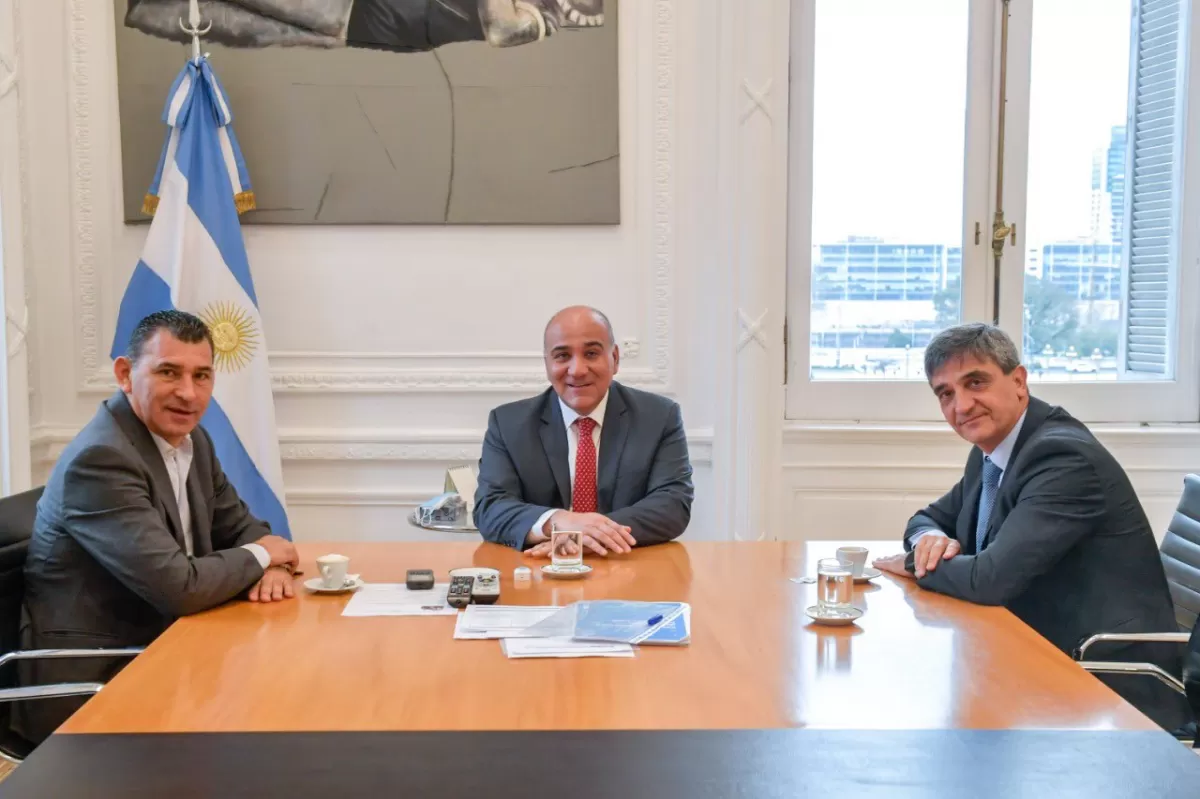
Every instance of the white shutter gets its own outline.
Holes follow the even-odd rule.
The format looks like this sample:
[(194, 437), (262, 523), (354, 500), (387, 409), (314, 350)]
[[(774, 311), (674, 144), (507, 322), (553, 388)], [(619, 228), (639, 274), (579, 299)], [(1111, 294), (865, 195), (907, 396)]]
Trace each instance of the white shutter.
[(1171, 334), (1174, 322), (1174, 272), (1177, 261), (1177, 213), (1179, 197), (1176, 165), (1181, 161), (1181, 85), (1184, 60), (1180, 34), (1187, 0), (1136, 0), (1133, 20), (1130, 104), (1127, 126), (1123, 259), (1125, 276), (1123, 362), (1125, 371), (1168, 377), (1172, 376), (1174, 362)]

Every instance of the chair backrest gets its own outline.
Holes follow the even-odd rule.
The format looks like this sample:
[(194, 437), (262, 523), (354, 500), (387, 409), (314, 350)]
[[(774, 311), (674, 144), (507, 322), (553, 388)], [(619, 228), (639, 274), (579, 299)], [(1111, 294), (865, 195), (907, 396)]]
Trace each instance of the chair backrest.
[[(37, 512), (37, 503), (44, 489), (40, 487), (0, 499), (0, 654), (19, 648), (19, 631), (24, 588), (23, 570)], [(1, 680), (12, 675), (2, 675)]]
[(1190, 631), (1197, 625), (1197, 618), (1200, 613), (1200, 476), (1190, 474), (1185, 476), (1183, 493), (1160, 548), (1160, 552), (1166, 573), (1180, 631)]
[[(1198, 726), (1200, 727), (1200, 622), (1198, 622), (1192, 632), (1187, 651), (1184, 656), (1183, 679), (1185, 686), (1187, 698)], [(1200, 728), (1196, 734), (1200, 737)], [(1196, 745), (1200, 748), (1200, 742)]]

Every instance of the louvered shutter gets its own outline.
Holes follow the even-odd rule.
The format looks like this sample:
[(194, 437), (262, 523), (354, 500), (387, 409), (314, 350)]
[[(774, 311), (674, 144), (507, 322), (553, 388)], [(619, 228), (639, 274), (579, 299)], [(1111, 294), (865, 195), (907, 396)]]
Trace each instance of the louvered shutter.
[(1181, 28), (1185, 0), (1139, 0), (1134, 13), (1133, 54), (1126, 159), (1123, 180), (1125, 195), (1122, 240), (1126, 280), (1123, 351), (1125, 371), (1170, 377), (1174, 361), (1171, 342), (1174, 307), (1171, 296), (1173, 268), (1177, 260), (1177, 210), (1179, 195), (1176, 172), (1181, 146), (1180, 130)]

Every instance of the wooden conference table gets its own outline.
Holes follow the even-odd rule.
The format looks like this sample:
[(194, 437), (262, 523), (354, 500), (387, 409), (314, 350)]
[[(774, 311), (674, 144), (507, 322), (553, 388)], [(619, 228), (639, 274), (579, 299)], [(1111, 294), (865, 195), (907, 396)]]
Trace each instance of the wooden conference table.
[[(816, 558), (831, 556), (838, 543), (689, 543), (651, 547), (623, 557), (588, 559), (595, 572), (580, 582), (545, 579), (534, 562), (502, 547), (473, 543), (300, 545), (306, 577), (316, 575), (315, 556), (336, 549), (367, 582), (402, 582), (408, 568), (433, 568), (441, 581), (454, 566), (490, 566), (502, 571), (502, 604), (553, 605), (603, 598), (687, 601), (692, 605), (692, 640), (688, 647), (641, 647), (633, 659), (507, 660), (496, 641), (454, 641), (454, 617), (341, 617), (348, 596), (312, 595), (298, 587), (298, 600), (268, 606), (239, 602), (179, 621), (83, 708), (0, 788), (0, 796), (73, 795), (103, 796), (356, 795), (386, 789), (398, 794), (455, 796), (484, 789), (497, 797), (533, 795), (606, 796), (786, 796), (818, 785), (858, 796), (946, 795), (1031, 794), (1190, 796), (1200, 778), (1200, 760), (1007, 611), (963, 603), (885, 576), (855, 588), (854, 603), (866, 612), (854, 627), (812, 625), (803, 610), (816, 602), (815, 586), (788, 579), (814, 573)], [(515, 565), (534, 566), (533, 583), (517, 589), (511, 575)]]

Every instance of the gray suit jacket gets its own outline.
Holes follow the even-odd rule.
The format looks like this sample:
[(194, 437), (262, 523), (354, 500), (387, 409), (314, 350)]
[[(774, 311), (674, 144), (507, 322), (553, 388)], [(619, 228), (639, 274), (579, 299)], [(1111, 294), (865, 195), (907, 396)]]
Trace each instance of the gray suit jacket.
[[(630, 528), (639, 545), (667, 542), (681, 535), (688, 525), (693, 497), (692, 474), (679, 404), (658, 395), (625, 387), (614, 381), (611, 385), (601, 435), (597, 483), (598, 512)], [(474, 520), (485, 540), (521, 549), (533, 524), (547, 509), (570, 509), (571, 491), (567, 435), (556, 393), (550, 388), (541, 395), (498, 407), (491, 412), (480, 461)]]
[[(913, 571), (912, 537), (924, 529), (937, 528), (961, 542), (963, 554), (942, 563), (918, 582), (922, 587), (980, 604), (1003, 605), (1064, 652), (1070, 653), (1088, 636), (1101, 632), (1177, 631), (1167, 580), (1151, 527), (1124, 470), (1083, 424), (1062, 409), (1033, 398), (1002, 480), (988, 524), (987, 545), (982, 553), (976, 552), (975, 529), (982, 484), (982, 451), (972, 448), (962, 480), (947, 494), (911, 518), (904, 536), (908, 569)], [(1174, 695), (1161, 695), (1149, 679), (1121, 677), (1106, 682), (1165, 727), (1173, 730), (1186, 720), (1185, 709)], [(1089, 659), (1151, 660), (1178, 675), (1181, 666), (1179, 649), (1146, 646), (1088, 650)]]
[[(192, 520), (193, 558), (185, 554), (177, 504), (163, 460), (147, 428), (134, 413), (124, 394), (119, 392), (102, 404), (93, 418), (60, 456), (39, 504), (25, 569), (26, 588), (22, 630), (22, 648), (86, 648), (148, 645), (178, 617), (209, 609), (243, 593), (264, 573), (251, 551), (239, 547), (270, 534), (269, 526), (253, 517), (221, 470), (208, 435), (200, 426), (192, 433), (194, 458), (186, 483)], [(120, 660), (33, 661), (21, 664), (24, 683), (107, 680), (128, 661)], [(16, 729), (35, 742), (53, 730), (81, 701), (53, 700), (22, 706)]]

